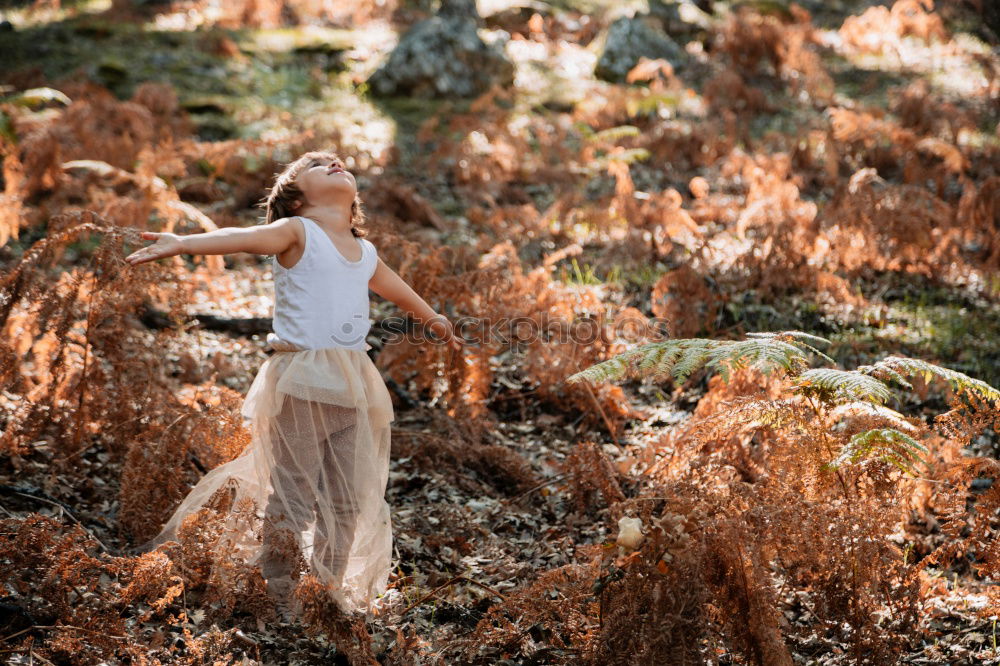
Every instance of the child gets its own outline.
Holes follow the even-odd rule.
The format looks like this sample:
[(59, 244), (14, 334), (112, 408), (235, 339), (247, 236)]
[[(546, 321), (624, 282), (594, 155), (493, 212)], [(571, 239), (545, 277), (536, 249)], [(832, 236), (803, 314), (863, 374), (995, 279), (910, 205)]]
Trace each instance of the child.
[[(392, 538), (389, 508), (385, 500), (393, 409), (389, 393), (367, 352), (366, 335), (370, 329), (368, 288), (427, 323), (431, 333), (458, 350), (462, 344), (448, 319), (438, 314), (378, 257), (376, 247), (368, 240), (355, 179), (334, 152), (309, 152), (289, 164), (278, 177), (265, 203), (266, 224), (245, 228), (226, 228), (194, 235), (144, 232), (141, 237), (157, 241), (125, 257), (133, 265), (179, 254), (219, 254), (243, 252), (273, 255), (275, 302), (272, 333), (266, 339), (274, 354), (263, 363), (245, 399), (241, 414), (250, 421), (252, 442), (241, 456), (208, 472), (192, 489), (157, 536), (137, 549), (142, 553), (174, 539), (184, 519), (206, 506), (219, 511), (219, 489), (228, 484), (227, 520), (218, 542), (246, 551), (250, 563), (259, 564), (270, 595), (286, 621), (295, 614), (291, 593), (306, 563), (314, 576), (330, 584), (335, 601), (347, 612), (366, 612), (388, 585)], [(236, 511), (249, 496), (263, 512), (262, 526), (239, 524), (247, 516)]]

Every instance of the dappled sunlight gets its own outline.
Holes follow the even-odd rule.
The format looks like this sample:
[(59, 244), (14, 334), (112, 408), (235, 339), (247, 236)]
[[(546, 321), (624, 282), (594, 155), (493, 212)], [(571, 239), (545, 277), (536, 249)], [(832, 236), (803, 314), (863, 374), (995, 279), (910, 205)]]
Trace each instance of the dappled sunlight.
[(566, 40), (542, 41), (520, 39), (508, 41), (505, 48), (517, 66), (515, 85), (518, 91), (534, 103), (556, 102), (564, 104), (571, 104), (583, 101), (592, 85), (589, 78), (598, 57), (590, 50)]
[[(863, 8), (851, 3), (388, 0), (185, 0), (134, 2), (29, 2), (1, 11), (0, 81), (0, 486), (5, 487), (0, 556), (8, 576), (8, 649), (20, 663), (289, 663), (480, 664), (745, 663), (1000, 663), (990, 637), (1000, 598), (987, 582), (999, 568), (995, 516), (1000, 498), (1000, 184), (1000, 61), (976, 4), (903, 0)], [(194, 485), (246, 449), (248, 434), (239, 416), (254, 373), (269, 358), (274, 296), (274, 240), (221, 256), (182, 253), (134, 267), (122, 257), (146, 243), (139, 232), (262, 234), (263, 200), (281, 169), (306, 150), (335, 150), (358, 184), (365, 235), (384, 263), (464, 338), (460, 349), (433, 341), (405, 305), (369, 290), (372, 325), (364, 343), (395, 411), (385, 497), (392, 510), (392, 573), (375, 614), (347, 618), (312, 576), (301, 577), (296, 592), (309, 611), (292, 622), (276, 615), (259, 568), (225, 546), (227, 486), (166, 551), (137, 557), (127, 549), (165, 520)], [(372, 78), (395, 53), (392, 82)], [(595, 73), (610, 50), (617, 66)]]
[(989, 45), (967, 33), (949, 34), (936, 14), (926, 13), (921, 2), (897, 2), (891, 11), (884, 6), (871, 7), (859, 16), (847, 17), (839, 30), (818, 30), (817, 34), (823, 44), (833, 49), (859, 69), (920, 74), (937, 90), (950, 95), (991, 99), (1000, 94), (1000, 83), (995, 64), (991, 64)]

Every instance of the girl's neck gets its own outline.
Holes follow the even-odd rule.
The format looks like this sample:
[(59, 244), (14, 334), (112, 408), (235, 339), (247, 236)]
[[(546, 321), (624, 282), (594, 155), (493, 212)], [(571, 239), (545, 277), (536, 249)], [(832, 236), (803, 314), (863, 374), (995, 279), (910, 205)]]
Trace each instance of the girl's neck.
[(306, 206), (296, 212), (298, 214), (310, 218), (326, 229), (336, 233), (349, 234), (351, 227), (351, 212), (350, 207), (345, 208), (341, 206)]

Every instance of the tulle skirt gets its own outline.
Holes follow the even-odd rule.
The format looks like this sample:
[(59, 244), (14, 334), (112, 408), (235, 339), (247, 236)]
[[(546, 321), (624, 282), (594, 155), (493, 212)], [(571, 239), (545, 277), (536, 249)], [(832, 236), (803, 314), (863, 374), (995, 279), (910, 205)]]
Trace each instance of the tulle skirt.
[[(251, 431), (252, 441), (241, 456), (208, 472), (188, 494), (155, 538), (136, 548), (143, 553), (169, 541), (176, 541), (184, 520), (206, 507), (219, 510), (219, 488), (229, 489), (225, 509), (232, 512), (215, 544), (259, 567), (269, 589), (293, 588), (301, 574), (307, 571), (329, 585), (334, 601), (347, 612), (368, 612), (386, 588), (391, 567), (392, 533), (389, 507), (384, 498), (387, 483), (390, 446), (390, 423), (395, 419), (390, 395), (375, 365), (365, 351), (342, 348), (300, 349), (270, 334), (267, 343), (276, 352), (263, 363), (248, 392), (242, 410)], [(245, 507), (252, 507), (249, 522)]]

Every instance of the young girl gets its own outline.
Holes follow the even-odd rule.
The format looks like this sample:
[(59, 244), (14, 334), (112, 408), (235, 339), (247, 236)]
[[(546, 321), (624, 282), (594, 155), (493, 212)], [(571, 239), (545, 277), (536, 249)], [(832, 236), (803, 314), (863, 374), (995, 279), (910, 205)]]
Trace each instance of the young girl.
[[(447, 319), (437, 313), (378, 257), (376, 247), (368, 240), (355, 179), (334, 152), (308, 152), (288, 165), (276, 181), (266, 201), (266, 224), (245, 228), (228, 228), (186, 236), (145, 231), (141, 237), (157, 241), (125, 257), (133, 265), (179, 254), (221, 254), (239, 252), (273, 255), (275, 301), (272, 332), (266, 340), (274, 353), (262, 365), (249, 390), (241, 412), (250, 422), (252, 442), (241, 456), (208, 472), (192, 489), (156, 537), (136, 549), (143, 553), (177, 537), (184, 520), (206, 507), (227, 515), (216, 545), (245, 552), (249, 562), (258, 565), (281, 616), (290, 620), (298, 609), (290, 594), (306, 569), (329, 585), (335, 600), (345, 612), (367, 612), (388, 586), (392, 539), (389, 508), (384, 498), (388, 475), (390, 424), (394, 417), (390, 394), (367, 353), (366, 335), (370, 329), (368, 288), (428, 325), (431, 334), (459, 350), (462, 342)], [(259, 509), (247, 525), (246, 505)]]

